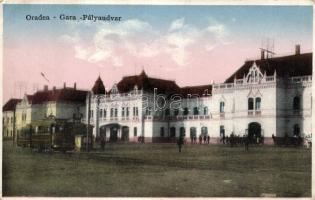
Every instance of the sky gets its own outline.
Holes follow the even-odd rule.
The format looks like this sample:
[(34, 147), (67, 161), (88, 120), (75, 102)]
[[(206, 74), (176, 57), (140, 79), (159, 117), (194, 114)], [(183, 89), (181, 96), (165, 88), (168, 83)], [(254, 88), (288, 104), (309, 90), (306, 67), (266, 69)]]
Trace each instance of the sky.
[[(4, 103), (10, 98), (21, 98), (25, 93), (31, 94), (38, 89), (43, 89), (44, 85), (62, 87), (64, 82), (71, 88), (76, 81), (78, 88), (90, 90), (99, 74), (108, 90), (124, 76), (139, 74), (144, 69), (147, 74), (152, 77), (174, 80), (180, 86), (189, 86), (216, 83), (222, 83), (248, 59), (257, 59), (260, 55), (259, 47), (266, 47), (264, 43), (268, 37), (274, 44), (274, 51), (277, 56), (293, 54), (295, 44), (300, 44), (302, 53), (312, 52), (312, 6), (197, 6), (117, 5), (20, 5), (4, 4), (3, 47), (3, 97)], [(83, 15), (90, 15), (98, 16), (108, 16), (121, 17), (121, 21), (84, 21), (78, 19)], [(50, 16), (50, 20), (26, 20), (26, 15), (37, 16)], [(59, 20), (61, 14), (69, 16), (76, 16), (77, 20)]]

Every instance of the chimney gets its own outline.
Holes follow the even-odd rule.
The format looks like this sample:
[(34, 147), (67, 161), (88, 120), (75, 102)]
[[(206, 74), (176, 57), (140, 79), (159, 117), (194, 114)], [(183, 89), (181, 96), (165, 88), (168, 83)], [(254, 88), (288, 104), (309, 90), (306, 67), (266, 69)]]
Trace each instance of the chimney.
[(48, 91), (48, 85), (44, 85), (44, 91)]
[(66, 89), (66, 82), (64, 82), (64, 89)]
[(265, 52), (262, 48), (261, 51), (261, 60), (265, 59)]
[(300, 45), (298, 44), (296, 45), (295, 46), (295, 55), (299, 55), (300, 53)]
[(74, 90), (76, 90), (76, 81), (74, 84)]

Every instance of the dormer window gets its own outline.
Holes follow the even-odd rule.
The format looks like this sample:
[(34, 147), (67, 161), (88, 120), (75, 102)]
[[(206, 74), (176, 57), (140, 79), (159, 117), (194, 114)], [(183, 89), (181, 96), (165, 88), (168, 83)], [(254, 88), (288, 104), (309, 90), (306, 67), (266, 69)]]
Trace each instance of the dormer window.
[(134, 87), (134, 94), (138, 94), (138, 86), (136, 84)]
[(252, 67), (249, 70), (248, 75), (247, 73), (246, 79), (247, 83), (259, 83), (263, 77), (263, 75), (258, 67), (257, 66), (255, 62)]
[(111, 90), (111, 93), (114, 95), (118, 94), (118, 89), (116, 84), (114, 84)]

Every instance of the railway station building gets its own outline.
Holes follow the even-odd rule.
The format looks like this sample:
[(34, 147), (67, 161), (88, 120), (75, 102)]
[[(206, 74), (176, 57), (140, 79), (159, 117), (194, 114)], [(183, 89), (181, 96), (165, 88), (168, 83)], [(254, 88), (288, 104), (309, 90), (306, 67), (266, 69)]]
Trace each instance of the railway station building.
[(263, 53), (259, 59), (248, 60), (236, 71), (229, 76), (223, 83), (181, 87), (177, 85), (175, 81), (151, 77), (144, 71), (137, 75), (124, 77), (107, 91), (100, 77), (96, 80), (89, 99), (89, 94), (86, 99), (86, 116), (88, 116), (90, 103), (90, 123), (94, 126), (93, 133), (95, 137), (103, 136), (109, 141), (121, 141), (138, 142), (141, 137), (146, 142), (172, 142), (183, 132), (187, 140), (202, 135), (210, 135), (210, 143), (218, 143), (222, 137), (232, 134), (240, 136), (247, 135), (264, 138), (264, 143), (272, 143), (272, 137), (297, 136), (305, 137), (312, 134), (312, 53), (300, 53), (300, 46), (297, 45), (294, 54), (283, 56), (266, 57)]

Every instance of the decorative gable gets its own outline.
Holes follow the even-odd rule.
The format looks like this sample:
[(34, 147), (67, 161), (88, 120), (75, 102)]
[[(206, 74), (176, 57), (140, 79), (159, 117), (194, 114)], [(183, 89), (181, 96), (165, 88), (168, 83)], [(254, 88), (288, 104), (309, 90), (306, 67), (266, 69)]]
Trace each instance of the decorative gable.
[(256, 66), (256, 62), (254, 62), (252, 66), (249, 70), (248, 74), (246, 75), (245, 80), (248, 83), (260, 83), (261, 81), (264, 77), (264, 76), (257, 65)]
[(111, 92), (111, 94), (115, 95), (119, 93), (117, 85), (118, 84), (114, 84), (112, 87)]

